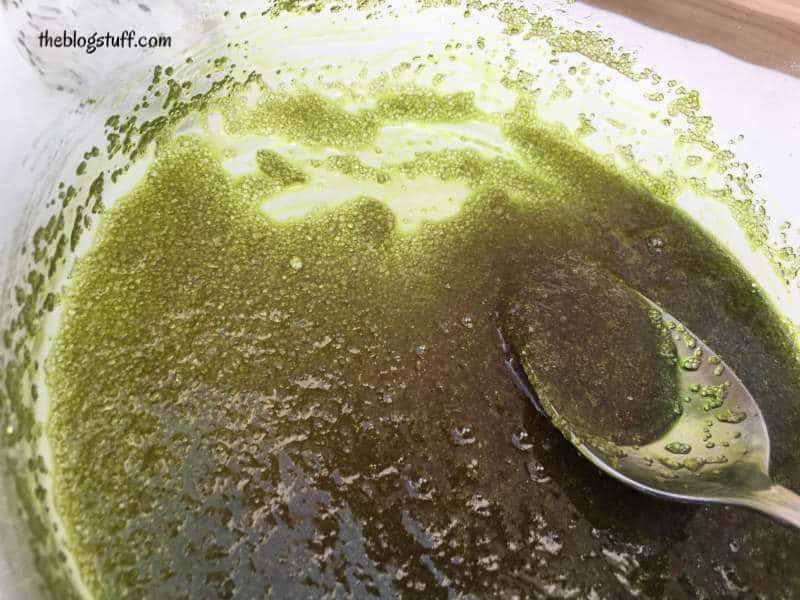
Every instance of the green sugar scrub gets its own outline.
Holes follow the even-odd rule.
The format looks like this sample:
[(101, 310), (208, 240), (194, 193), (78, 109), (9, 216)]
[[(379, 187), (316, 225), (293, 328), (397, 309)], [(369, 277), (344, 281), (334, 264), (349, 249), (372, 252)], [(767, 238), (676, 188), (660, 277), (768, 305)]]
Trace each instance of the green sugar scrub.
[[(651, 435), (665, 426), (672, 407), (670, 363), (655, 355), (660, 338), (642, 305), (622, 287), (621, 280), (679, 309), (686, 320), (717, 333), (716, 345), (739, 360), (764, 364), (759, 351), (780, 329), (747, 326), (753, 315), (767, 325), (775, 320), (735, 262), (681, 214), (539, 125), (522, 108), (490, 116), (474, 106), (436, 114), (436, 125), (413, 124), (415, 135), (434, 140), (440, 128), (469, 119), (504, 132), (507, 158), (459, 145), (441, 150), (426, 142), (405, 161), (375, 147), (384, 129), (403, 121), (385, 106), (401, 107), (413, 116), (459, 104), (446, 97), (376, 91), (375, 107), (354, 113), (314, 95), (278, 96), (266, 90), (266, 100), (241, 108), (235, 95), (221, 108), (243, 137), (279, 125), (285, 146), (253, 141), (250, 160), (235, 176), (225, 166), (232, 158), (204, 133), (165, 138), (143, 180), (104, 215), (92, 246), (74, 269), (48, 363), (52, 400), (48, 429), (55, 465), (56, 506), (71, 531), (70, 544), (87, 585), (97, 596), (201, 594), (211, 586), (219, 595), (257, 595), (267, 590), (279, 597), (347, 593), (366, 595), (465, 593), (503, 594), (520, 587), (542, 552), (556, 571), (570, 574), (571, 585), (618, 590), (599, 561), (583, 571), (581, 541), (558, 516), (576, 486), (597, 479), (578, 464), (559, 465), (565, 452), (518, 391), (506, 367), (498, 336), (507, 304), (554, 282), (556, 294), (518, 314), (535, 335), (518, 341), (521, 352), (541, 342), (554, 354), (558, 335), (569, 335), (570, 362), (599, 360), (603, 339), (576, 344), (582, 327), (637, 344), (627, 372), (612, 373), (598, 383), (618, 385), (637, 402), (601, 403), (587, 411), (583, 397), (575, 414), (622, 426), (618, 435)], [(424, 193), (459, 198), (457, 213), (410, 227), (389, 207)], [(584, 490), (618, 529), (616, 496), (638, 505), (641, 520), (656, 509), (618, 489)], [(343, 201), (288, 220), (272, 217), (264, 210), (295, 210), (324, 190)], [(665, 553), (670, 535), (655, 522), (641, 523), (628, 535)], [(696, 525), (684, 551), (698, 551), (715, 532), (710, 522)], [(607, 303), (601, 318), (627, 321), (619, 327), (588, 323), (593, 302)], [(790, 394), (787, 378), (770, 376), (771, 391)], [(531, 481), (539, 463), (551, 476), (550, 486)], [(663, 586), (644, 568), (638, 585)], [(568, 331), (556, 315), (570, 314), (577, 328)], [(570, 251), (582, 259), (558, 259)], [(290, 150), (300, 143), (308, 156)]]
[[(4, 337), (2, 432), (50, 595), (61, 598), (462, 597), (606, 598), (797, 597), (800, 538), (775, 523), (746, 512), (668, 504), (626, 489), (586, 462), (517, 387), (507, 365), (506, 337), (535, 379), (542, 364), (570, 390), (558, 407), (574, 428), (592, 422), (617, 443), (648, 439), (667, 428), (675, 412), (670, 347), (634, 291), (652, 299), (716, 349), (759, 400), (773, 437), (772, 472), (781, 483), (800, 488), (799, 380), (794, 327), (782, 318), (736, 257), (688, 215), (694, 206), (715, 207), (741, 228), (778, 281), (793, 280), (794, 259), (769, 246), (761, 207), (745, 165), (717, 144), (696, 93), (643, 68), (596, 31), (572, 31), (558, 24), (559, 11), (499, 5), (401, 5), (314, 3), (224, 16), (224, 47), (197, 50), (154, 72), (126, 109), (106, 118), (101, 140), (69, 166), (72, 173), (47, 201), (53, 216), (32, 234)], [(724, 404), (709, 413), (708, 443), (723, 444), (735, 419)], [(624, 101), (617, 90), (643, 90), (665, 100)], [(668, 153), (643, 156), (653, 139), (667, 140)], [(95, 110), (107, 110), (112, 100), (98, 99)]]
[(576, 435), (586, 434), (624, 445), (640, 445), (659, 438), (682, 412), (676, 384), (677, 361), (672, 332), (662, 325), (661, 319), (654, 320), (652, 307), (637, 293), (616, 277), (579, 256), (564, 256), (553, 259), (534, 257), (529, 268), (518, 273), (504, 293), (503, 328), (508, 341), (514, 349), (538, 396), (557, 417), (555, 421)]

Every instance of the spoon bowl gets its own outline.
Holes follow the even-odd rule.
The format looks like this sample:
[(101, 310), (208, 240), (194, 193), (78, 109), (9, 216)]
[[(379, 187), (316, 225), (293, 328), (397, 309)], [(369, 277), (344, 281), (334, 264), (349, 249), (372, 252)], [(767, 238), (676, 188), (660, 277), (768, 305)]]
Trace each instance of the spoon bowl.
[[(636, 489), (662, 498), (689, 503), (716, 503), (742, 506), (762, 512), (790, 526), (800, 528), (800, 495), (773, 483), (769, 475), (770, 443), (766, 423), (756, 401), (730, 367), (684, 325), (648, 298), (642, 297), (650, 306), (656, 319), (660, 318), (671, 333), (675, 343), (678, 362), (677, 386), (682, 411), (667, 431), (656, 440), (641, 446), (618, 445), (573, 431), (568, 427), (558, 427), (580, 453), (607, 474)], [(548, 398), (537, 398), (527, 384), (514, 358), (510, 358), (508, 364), (516, 381), (543, 414), (557, 425), (564, 422)]]

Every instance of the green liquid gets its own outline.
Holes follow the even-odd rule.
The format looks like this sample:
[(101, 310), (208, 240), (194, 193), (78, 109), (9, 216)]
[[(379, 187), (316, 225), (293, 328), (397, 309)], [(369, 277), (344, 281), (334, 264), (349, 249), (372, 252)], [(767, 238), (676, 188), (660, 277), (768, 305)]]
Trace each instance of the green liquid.
[[(498, 338), (508, 287), (548, 258), (576, 252), (665, 307), (724, 356), (762, 404), (774, 436), (773, 467), (778, 477), (790, 478), (798, 449), (797, 378), (789, 352), (790, 340), (738, 265), (684, 216), (543, 128), (522, 108), (505, 115), (485, 115), (459, 97), (393, 95), (356, 114), (311, 95), (270, 98), (241, 127), (244, 132), (277, 131), (281, 136), (332, 149), (334, 158), (309, 162), (263, 148), (249, 174), (231, 176), (216, 145), (190, 135), (163, 144), (144, 181), (104, 216), (91, 251), (76, 266), (48, 366), (52, 403), (48, 431), (55, 458), (56, 502), (85, 582), (98, 597), (140, 596), (292, 597), (330, 595), (446, 597), (450, 592), (499, 595), (568, 592), (616, 597), (636, 588), (649, 597), (718, 596), (725, 588), (720, 569), (735, 568), (736, 584), (757, 591), (800, 586), (789, 564), (800, 549), (800, 540), (777, 525), (749, 513), (666, 504), (628, 490), (586, 464), (513, 385)], [(433, 181), (445, 188), (468, 187), (468, 200), (453, 214), (409, 229), (382, 200), (363, 194), (300, 218), (281, 222), (263, 213), (263, 202), (306, 185), (323, 171), (376, 192), (400, 182)], [(400, 119), (440, 122), (474, 119), (499, 126), (517, 159), (492, 157), (472, 149), (418, 152), (413, 160), (369, 166), (354, 155), (374, 143), (381, 126)], [(727, 548), (733, 539), (747, 541), (738, 553)]]

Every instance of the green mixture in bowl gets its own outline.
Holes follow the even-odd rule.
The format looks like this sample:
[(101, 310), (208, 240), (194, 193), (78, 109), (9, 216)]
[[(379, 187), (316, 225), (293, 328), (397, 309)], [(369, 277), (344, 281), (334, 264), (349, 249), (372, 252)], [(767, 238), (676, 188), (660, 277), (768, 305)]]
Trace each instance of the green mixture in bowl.
[[(57, 506), (66, 521), (82, 576), (99, 596), (202, 594), (210, 585), (222, 595), (273, 593), (281, 597), (325, 593), (386, 594), (505, 593), (523, 589), (543, 558), (577, 586), (607, 580), (603, 559), (584, 564), (578, 557), (606, 543), (589, 535), (595, 521), (563, 507), (588, 502), (604, 522), (667, 559), (674, 533), (648, 518), (664, 506), (603, 483), (581, 464), (563, 463), (570, 450), (556, 441), (509, 376), (499, 335), (504, 329), (524, 361), (544, 357), (570, 395), (557, 407), (579, 426), (591, 422), (626, 440), (655, 436), (674, 416), (674, 364), (635, 289), (671, 308), (748, 373), (758, 365), (765, 397), (788, 400), (795, 391), (780, 352), (780, 330), (768, 306), (753, 295), (750, 281), (729, 256), (679, 212), (550, 133), (519, 110), (492, 116), (446, 98), (392, 95), (356, 114), (310, 95), (258, 103), (246, 115), (253, 127), (281, 127), (281, 134), (324, 152), (325, 158), (293, 159), (291, 154), (255, 148), (250, 170), (234, 176), (224, 168), (225, 155), (199, 133), (164, 142), (142, 182), (103, 217), (93, 246), (76, 267), (49, 362), (53, 399), (48, 430), (55, 457)], [(503, 131), (518, 160), (514, 161), (465, 148), (416, 152), (410, 161), (365, 163), (356, 154), (401, 118), (383, 107), (395, 106), (418, 118), (429, 104), (437, 123), (481, 119)], [(408, 231), (381, 198), (420, 183), (469, 191), (458, 214)], [(341, 183), (343, 179), (370, 193), (281, 222), (263, 212), (271, 198), (300, 197), (318, 181)], [(702, 552), (720, 526), (712, 519), (693, 525), (682, 552)], [(648, 567), (637, 582), (655, 593), (670, 586)], [(619, 495), (640, 517), (616, 517)], [(761, 525), (765, 553), (781, 533)], [(609, 365), (587, 382), (585, 365)], [(675, 508), (673, 520), (686, 520), (692, 509)]]
[[(666, 504), (623, 487), (586, 462), (520, 390), (508, 365), (509, 346), (562, 429), (633, 445), (658, 437), (677, 416), (674, 347), (642, 297), (650, 298), (715, 348), (757, 398), (771, 430), (773, 476), (788, 487), (800, 487), (799, 376), (793, 333), (738, 261), (675, 203), (682, 191), (725, 204), (758, 244), (763, 242), (757, 202), (740, 200), (731, 189), (750, 189), (731, 152), (708, 139), (711, 121), (699, 113), (697, 94), (634, 64), (596, 32), (564, 32), (550, 17), (507, 6), (427, 6), (408, 14), (378, 3), (290, 5), (239, 20), (245, 42), (229, 42), (226, 57), (200, 53), (173, 67), (159, 68), (130, 114), (114, 115), (105, 122), (105, 143), (83, 154), (76, 183), (60, 187), (51, 204), (60, 211), (32, 237), (31, 272), (17, 291), (18, 311), (6, 333), (5, 385), (13, 442), (35, 449), (18, 463), (32, 481), (30, 502), (43, 571), (52, 570), (51, 587), (63, 596), (72, 577), (96, 597), (449, 597), (676, 598), (797, 595), (800, 539), (780, 526), (746, 511)], [(636, 160), (646, 128), (680, 138), (671, 150), (695, 171), (679, 172), (665, 158), (656, 175)], [(630, 111), (611, 92), (610, 78), (589, 68), (593, 62), (669, 101)], [(708, 444), (722, 443), (722, 424), (711, 419)], [(558, 106), (576, 118), (559, 126)]]

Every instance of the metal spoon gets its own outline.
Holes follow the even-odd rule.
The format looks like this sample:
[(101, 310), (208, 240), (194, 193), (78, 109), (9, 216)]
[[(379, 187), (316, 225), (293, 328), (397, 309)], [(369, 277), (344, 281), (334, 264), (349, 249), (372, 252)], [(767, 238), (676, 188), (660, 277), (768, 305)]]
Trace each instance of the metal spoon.
[[(567, 431), (565, 435), (582, 454), (603, 471), (633, 488), (660, 497), (687, 503), (716, 503), (743, 506), (767, 514), (788, 525), (800, 528), (800, 495), (772, 482), (769, 475), (770, 440), (760, 408), (738, 377), (712, 350), (676, 319), (650, 300), (645, 298), (672, 331), (680, 363), (678, 385), (683, 411), (671, 428), (660, 438), (644, 446), (619, 446), (594, 440)], [(553, 421), (559, 422), (559, 414), (547, 398), (536, 399), (514, 357), (510, 357), (507, 363), (517, 383), (540, 411)]]

